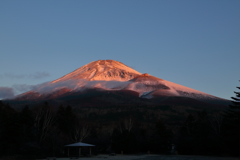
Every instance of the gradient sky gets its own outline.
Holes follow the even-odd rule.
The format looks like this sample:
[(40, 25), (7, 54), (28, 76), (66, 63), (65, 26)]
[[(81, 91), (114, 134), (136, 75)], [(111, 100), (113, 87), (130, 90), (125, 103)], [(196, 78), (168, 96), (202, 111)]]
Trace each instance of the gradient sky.
[(0, 96), (12, 88), (19, 92), (24, 91), (28, 85), (36, 85), (48, 81), (54, 80), (92, 61), (103, 59), (111, 59), (119, 61), (142, 73), (148, 73), (154, 76), (204, 92), (223, 98), (229, 99), (235, 95), (232, 91), (237, 91), (236, 86), (240, 86), (240, 43), (240, 0), (234, 0), (42, 0), (38, 1), (28, 0), (0, 0)]

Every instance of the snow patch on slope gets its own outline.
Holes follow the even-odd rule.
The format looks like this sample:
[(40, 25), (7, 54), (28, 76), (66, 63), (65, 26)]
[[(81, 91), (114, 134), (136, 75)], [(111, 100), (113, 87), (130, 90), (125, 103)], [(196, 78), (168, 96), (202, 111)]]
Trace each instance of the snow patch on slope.
[(138, 97), (150, 99), (154, 97), (150, 94), (154, 91), (149, 91), (151, 92), (144, 92)]
[(209, 99), (218, 98), (216, 97), (203, 92), (190, 88), (174, 83), (173, 82), (165, 81), (166, 85), (171, 86), (171, 88), (175, 90), (179, 95), (180, 96), (194, 98), (203, 99), (207, 99), (205, 98)]

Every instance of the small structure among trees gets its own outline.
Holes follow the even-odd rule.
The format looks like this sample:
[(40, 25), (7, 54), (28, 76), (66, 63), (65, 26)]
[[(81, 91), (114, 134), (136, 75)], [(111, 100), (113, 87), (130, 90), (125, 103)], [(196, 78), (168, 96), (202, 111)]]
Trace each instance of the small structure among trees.
[(95, 145), (79, 142), (78, 143), (68, 144), (70, 145), (65, 145), (64, 154), (68, 157), (79, 157), (83, 155), (84, 156), (91, 156), (92, 154), (92, 147), (96, 146)]

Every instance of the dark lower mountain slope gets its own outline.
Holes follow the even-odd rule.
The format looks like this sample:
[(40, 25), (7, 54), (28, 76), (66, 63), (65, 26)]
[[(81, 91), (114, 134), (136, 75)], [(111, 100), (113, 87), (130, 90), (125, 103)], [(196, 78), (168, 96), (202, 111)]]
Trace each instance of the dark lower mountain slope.
[[(139, 97), (139, 93), (131, 90), (114, 90), (92, 89), (87, 89), (82, 91), (76, 92), (65, 92), (64, 88), (62, 93), (61, 90), (56, 91), (56, 94), (47, 94), (39, 95), (36, 93), (32, 94), (34, 97), (22, 97), (17, 99), (11, 100), (5, 100), (6, 103), (8, 103), (15, 108), (21, 108), (27, 105), (31, 107), (35, 105), (46, 101), (52, 104), (56, 107), (62, 105), (69, 105), (73, 107), (78, 107), (84, 106), (95, 107), (116, 106), (120, 106), (135, 105), (133, 106), (142, 105), (160, 105), (183, 106), (189, 106), (200, 107), (200, 109), (207, 109), (205, 108), (214, 109), (221, 109), (226, 108), (229, 102), (224, 100), (206, 101), (202, 101), (191, 98), (186, 97), (170, 96), (172, 97), (165, 96), (148, 99), (146, 98)], [(35, 96), (39, 97), (36, 100)]]
[(195, 99), (183, 97), (165, 97), (148, 99), (139, 97), (137, 92), (127, 90), (113, 91), (108, 91), (96, 89), (90, 89), (84, 91), (64, 94), (59, 97), (53, 97), (49, 96), (43, 97), (41, 100), (35, 101), (27, 99), (10, 100), (3, 102), (8, 103), (15, 109), (20, 110), (27, 105), (31, 108), (36, 108), (34, 107), (40, 105), (47, 101), (50, 106), (57, 109), (60, 105), (65, 106), (70, 105), (74, 110), (80, 117), (84, 117), (93, 123), (98, 124), (106, 129), (107, 129), (111, 126), (114, 126), (122, 120), (131, 117), (135, 121), (145, 125), (152, 125), (159, 119), (163, 120), (165, 123), (173, 128), (173, 131), (177, 131), (184, 122), (186, 118), (189, 114), (197, 114), (198, 112), (205, 111), (211, 115), (218, 114), (225, 110), (228, 106), (226, 104), (227, 102), (220, 104), (216, 104), (199, 101)]

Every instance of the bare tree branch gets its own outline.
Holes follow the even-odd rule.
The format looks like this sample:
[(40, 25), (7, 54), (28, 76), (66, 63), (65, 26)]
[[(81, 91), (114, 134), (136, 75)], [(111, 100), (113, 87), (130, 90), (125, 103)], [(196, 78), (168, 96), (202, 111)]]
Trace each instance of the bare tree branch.
[(39, 143), (41, 143), (49, 134), (50, 133), (56, 128), (52, 126), (54, 125), (56, 119), (54, 114), (53, 113), (49, 108), (41, 107), (36, 113), (34, 126), (36, 129), (35, 135), (38, 139)]

